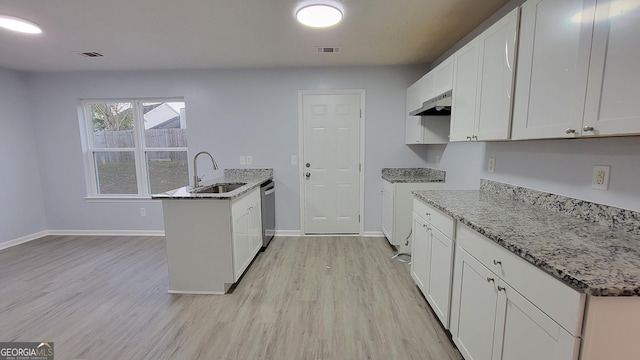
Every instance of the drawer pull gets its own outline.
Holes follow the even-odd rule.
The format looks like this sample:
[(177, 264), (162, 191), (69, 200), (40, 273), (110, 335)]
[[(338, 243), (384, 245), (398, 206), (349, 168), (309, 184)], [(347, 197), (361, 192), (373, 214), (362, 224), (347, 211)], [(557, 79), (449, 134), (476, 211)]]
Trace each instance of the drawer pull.
[(487, 277), (487, 281), (490, 282), (495, 282), (495, 279), (493, 278)]
[(500, 261), (498, 261), (494, 259), (493, 261), (494, 265), (502, 265), (502, 262)]
[(496, 287), (498, 288), (498, 291), (505, 291), (506, 293), (506, 288), (501, 286)]
[(431, 216), (431, 213), (427, 212), (424, 214), (427, 216)]

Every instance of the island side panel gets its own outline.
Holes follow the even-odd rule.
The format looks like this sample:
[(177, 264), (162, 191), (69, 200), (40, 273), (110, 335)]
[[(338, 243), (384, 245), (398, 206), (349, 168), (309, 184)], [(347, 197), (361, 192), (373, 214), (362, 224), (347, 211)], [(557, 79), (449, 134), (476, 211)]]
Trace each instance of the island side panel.
[(167, 199), (162, 201), (165, 227), (165, 231), (169, 278), (169, 293), (225, 294), (225, 283), (233, 283), (232, 241), (231, 237), (230, 210), (229, 200), (219, 200)]

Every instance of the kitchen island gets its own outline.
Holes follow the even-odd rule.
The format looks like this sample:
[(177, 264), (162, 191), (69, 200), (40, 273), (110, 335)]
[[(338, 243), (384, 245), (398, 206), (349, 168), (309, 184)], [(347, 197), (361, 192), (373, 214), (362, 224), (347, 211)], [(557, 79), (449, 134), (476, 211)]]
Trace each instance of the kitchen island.
[[(273, 169), (226, 169), (223, 176), (203, 183), (197, 190), (188, 186), (151, 196), (162, 200), (169, 276), (169, 293), (204, 294), (224, 294), (239, 280), (262, 246), (262, 235), (260, 185), (273, 179)], [(233, 190), (220, 191), (224, 187)], [(221, 192), (207, 192), (215, 190)]]

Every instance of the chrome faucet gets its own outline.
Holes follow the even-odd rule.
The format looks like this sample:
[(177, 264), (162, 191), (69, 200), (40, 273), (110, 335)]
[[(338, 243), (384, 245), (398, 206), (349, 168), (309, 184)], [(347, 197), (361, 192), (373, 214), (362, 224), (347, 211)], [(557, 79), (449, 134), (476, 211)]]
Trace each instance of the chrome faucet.
[(208, 155), (211, 158), (213, 166), (213, 170), (217, 170), (218, 166), (212, 155), (208, 152), (204, 151), (200, 151), (195, 155), (193, 160), (194, 178), (194, 183), (193, 188), (197, 188), (198, 187), (202, 177), (198, 177), (197, 168), (197, 159), (199, 155), (204, 154)]

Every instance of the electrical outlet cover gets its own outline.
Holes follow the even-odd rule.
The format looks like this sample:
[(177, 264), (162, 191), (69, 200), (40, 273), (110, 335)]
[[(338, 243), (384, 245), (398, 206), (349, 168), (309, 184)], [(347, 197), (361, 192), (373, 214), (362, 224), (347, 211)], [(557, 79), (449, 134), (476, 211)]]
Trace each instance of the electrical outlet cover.
[(592, 179), (592, 188), (595, 189), (608, 191), (610, 172), (610, 166), (594, 166), (593, 170)]
[(495, 170), (495, 158), (489, 158), (488, 161), (488, 171), (489, 173), (493, 173)]

